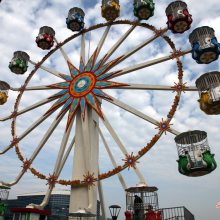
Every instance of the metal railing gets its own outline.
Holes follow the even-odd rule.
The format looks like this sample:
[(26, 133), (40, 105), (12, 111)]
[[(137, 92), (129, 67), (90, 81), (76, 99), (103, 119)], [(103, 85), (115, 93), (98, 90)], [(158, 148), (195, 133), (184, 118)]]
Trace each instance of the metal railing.
[(162, 214), (162, 219), (165, 220), (195, 220), (194, 215), (187, 209), (183, 206), (181, 207), (164, 208), (160, 209)]

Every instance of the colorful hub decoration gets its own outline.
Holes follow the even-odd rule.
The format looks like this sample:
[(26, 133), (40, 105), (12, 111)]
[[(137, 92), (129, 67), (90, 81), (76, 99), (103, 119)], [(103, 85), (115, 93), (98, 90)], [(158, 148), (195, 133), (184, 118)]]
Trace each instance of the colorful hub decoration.
[(195, 59), (197, 63), (202, 64), (207, 64), (212, 62), (218, 59), (220, 51), (220, 45), (218, 42), (216, 37), (215, 36), (214, 29), (211, 28), (207, 26), (201, 26), (203, 27), (196, 28), (189, 36), (189, 40), (192, 46), (192, 55), (193, 59)]
[(212, 72), (206, 73), (199, 77), (196, 81), (196, 86), (198, 89), (200, 97), (199, 101), (201, 110), (205, 112), (206, 114), (213, 115), (220, 114), (220, 72), (214, 71), (216, 72)]
[(9, 62), (9, 66), (10, 70), (16, 74), (23, 74), (27, 71), (28, 65), (27, 66), (29, 59), (29, 55), (26, 53), (22, 51), (18, 51), (14, 52), (14, 55), (10, 63)]
[(73, 31), (81, 31), (84, 27), (84, 19), (85, 15), (84, 11), (80, 8), (76, 7), (69, 9), (68, 17), (66, 19), (67, 28)]
[(179, 166), (179, 172), (184, 175), (189, 176), (202, 176), (207, 174), (211, 172), (216, 169), (217, 165), (215, 160), (214, 158), (214, 154), (211, 154), (210, 148), (208, 144), (207, 137), (207, 133), (203, 131), (195, 130), (196, 131), (191, 131), (182, 133), (174, 138), (177, 145), (178, 150), (179, 160), (177, 161)]
[(117, 62), (121, 58), (119, 58), (101, 66), (102, 60), (95, 65), (94, 58), (95, 60), (97, 49), (88, 62), (88, 64), (84, 66), (83, 62), (81, 60), (80, 68), (78, 69), (71, 63), (68, 62), (69, 68), (71, 75), (63, 75), (63, 77), (66, 81), (52, 85), (47, 87), (53, 88), (62, 89), (59, 93), (54, 95), (60, 97), (56, 103), (49, 109), (47, 113), (62, 106), (63, 106), (63, 111), (69, 109), (68, 123), (67, 128), (69, 126), (75, 114), (77, 109), (80, 108), (82, 113), (83, 119), (85, 115), (85, 110), (87, 105), (91, 106), (98, 114), (102, 119), (103, 116), (98, 98), (111, 99), (107, 94), (102, 91), (102, 89), (113, 88), (115, 87), (126, 86), (127, 84), (118, 83), (106, 80), (110, 76), (107, 72), (109, 68)]
[(167, 24), (169, 29), (174, 33), (182, 33), (189, 29), (193, 20), (191, 14), (189, 14), (186, 3), (181, 1), (176, 1), (171, 3), (170, 3), (166, 9), (166, 14), (168, 19)]
[(38, 36), (36, 38), (36, 42), (39, 48), (43, 49), (44, 50), (52, 49), (50, 48), (53, 47), (54, 43), (55, 30), (54, 32), (53, 28), (46, 26), (44, 26), (40, 28)]
[(134, 15), (140, 20), (146, 20), (150, 18), (150, 17), (154, 15), (155, 4), (154, 4), (153, 0), (134, 0)]
[(102, 4), (101, 8), (102, 16), (103, 17), (108, 21), (113, 21), (118, 17), (120, 16), (120, 7), (119, 0), (102, 0)]
[(8, 98), (8, 91), (10, 88), (10, 87), (6, 82), (0, 81), (0, 105), (2, 105), (6, 103)]

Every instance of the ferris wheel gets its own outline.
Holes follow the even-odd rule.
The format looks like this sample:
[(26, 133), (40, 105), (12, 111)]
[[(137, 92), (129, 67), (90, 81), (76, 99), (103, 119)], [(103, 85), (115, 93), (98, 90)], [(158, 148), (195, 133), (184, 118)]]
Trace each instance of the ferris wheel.
[[(40, 27), (36, 42), (38, 47), (49, 52), (38, 62), (31, 59), (29, 54), (23, 51), (16, 51), (9, 65), (10, 70), (15, 74), (22, 75), (29, 69), (28, 65), (33, 66), (23, 85), (18, 89), (0, 80), (0, 105), (6, 104), (10, 90), (18, 93), (12, 114), (8, 116), (0, 118), (1, 123), (11, 119), (12, 140), (10, 144), (0, 151), (0, 156), (14, 148), (19, 159), (24, 165), (13, 182), (0, 182), (2, 186), (10, 187), (18, 183), (27, 170), (39, 178), (47, 181), (48, 189), (44, 199), (41, 204), (31, 204), (27, 207), (42, 209), (48, 204), (49, 198), (56, 184), (71, 185), (70, 213), (96, 213), (97, 190), (99, 193), (99, 197), (103, 198), (101, 181), (114, 175), (118, 176), (124, 190), (126, 190), (127, 186), (120, 172), (127, 168), (134, 170), (138, 177), (140, 186), (148, 186), (138, 167), (138, 160), (151, 149), (164, 133), (169, 132), (176, 136), (175, 140), (178, 151), (178, 168), (180, 173), (187, 176), (202, 176), (211, 172), (217, 167), (216, 162), (208, 144), (206, 131), (197, 130), (184, 132), (180, 132), (174, 129), (171, 122), (180, 102), (182, 93), (186, 91), (198, 91), (200, 97), (199, 101), (201, 110), (208, 114), (220, 114), (220, 73), (216, 71), (203, 74), (196, 80), (196, 86), (188, 86), (183, 80), (183, 66), (180, 58), (191, 53), (194, 60), (199, 64), (208, 64), (218, 59), (220, 51), (220, 46), (215, 35), (213, 28), (206, 26), (196, 28), (189, 36), (191, 47), (181, 50), (172, 41), (167, 32), (170, 31), (174, 34), (180, 34), (190, 29), (192, 17), (188, 10), (186, 3), (182, 1), (174, 1), (166, 7), (167, 28), (158, 28), (144, 22), (153, 16), (155, 7), (153, 0), (134, 0), (134, 14), (138, 19), (134, 21), (126, 20), (116, 20), (120, 15), (120, 7), (119, 0), (102, 0), (101, 12), (107, 22), (85, 28), (84, 18), (85, 14), (81, 8), (75, 7), (70, 9), (66, 20), (67, 28), (76, 33), (61, 42), (55, 37), (55, 31), (49, 26)], [(143, 121), (154, 133), (149, 142), (145, 143), (144, 147), (139, 147), (137, 152), (130, 152), (108, 118), (108, 108), (115, 108), (119, 108), (123, 115), (128, 113), (137, 120)], [(134, 107), (114, 96), (124, 91), (132, 93), (139, 91), (160, 91), (164, 94), (172, 90), (175, 94), (169, 110), (161, 121), (149, 114)], [(171, 61), (176, 70), (176, 81), (168, 85), (150, 85), (147, 81), (143, 83), (135, 83), (135, 77), (128, 81), (123, 81), (129, 75), (167, 61)], [(38, 170), (33, 164), (43, 149), (47, 146), (47, 142), (53, 138), (58, 152), (53, 169), (48, 173)], [(132, 63), (124, 68), (123, 63), (146, 47), (150, 46), (156, 41), (169, 49), (164, 57), (159, 54), (150, 54), (152, 58), (147, 61)], [(112, 164), (112, 168), (101, 173), (102, 168), (99, 162), (99, 139), (105, 148)], [(145, 32), (148, 37), (139, 44), (122, 53), (124, 45), (130, 45), (129, 38), (137, 30)], [(31, 155), (27, 157), (22, 151), (22, 143), (29, 138), (31, 133), (37, 136), (38, 143), (33, 142)], [(73, 151), (73, 167), (70, 179), (59, 178), (62, 172), (66, 162), (70, 156)], [(121, 158), (112, 152), (105, 133), (108, 133), (121, 151)], [(23, 123), (26, 115), (31, 116), (33, 111), (34, 122), (20, 132), (17, 125)], [(61, 66), (66, 66), (66, 71), (60, 71), (52, 66), (54, 61), (61, 55), (63, 59)], [(110, 44), (111, 39), (107, 38), (114, 32), (121, 29), (126, 30), (119, 39)], [(70, 45), (75, 42), (74, 48), (79, 48), (78, 60), (72, 58)], [(100, 38), (98, 44), (90, 54), (92, 46), (91, 35), (95, 35)], [(47, 121), (47, 129), (40, 130), (42, 136), (38, 136), (39, 126)], [(52, 135), (61, 128), (64, 135)], [(33, 85), (34, 77), (39, 79), (39, 85)], [(41, 78), (46, 80), (49, 76), (48, 84), (42, 84)], [(33, 104), (34, 97), (42, 98)], [(37, 117), (36, 113), (43, 112)]]

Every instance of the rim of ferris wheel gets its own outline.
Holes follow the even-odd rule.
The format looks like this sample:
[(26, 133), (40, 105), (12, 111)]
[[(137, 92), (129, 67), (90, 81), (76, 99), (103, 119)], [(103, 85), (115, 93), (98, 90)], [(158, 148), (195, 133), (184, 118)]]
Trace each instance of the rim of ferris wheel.
[(202, 26), (195, 29), (190, 33), (189, 38), (192, 48), (192, 57), (197, 63), (202, 64), (208, 64), (218, 59), (219, 57), (220, 49), (220, 45), (218, 42), (217, 38), (216, 38), (214, 29), (208, 26)]
[(155, 6), (155, 2), (154, 4), (153, 0), (134, 0), (134, 8), (133, 13), (134, 11), (134, 16), (135, 16), (140, 20), (147, 20), (154, 15)]
[(102, 0), (101, 11), (102, 17), (106, 19), (106, 20), (111, 22), (112, 21), (113, 21), (120, 16), (120, 4), (119, 0)]
[(19, 75), (23, 74), (27, 71), (28, 67), (28, 65), (27, 65), (30, 58), (28, 54), (26, 52), (22, 51), (15, 51), (12, 59), (10, 63), (9, 64), (9, 69), (14, 73)]
[(189, 30), (193, 21), (192, 16), (189, 12), (188, 9), (187, 5), (185, 2), (181, 1), (174, 1), (169, 4), (166, 9), (165, 12), (168, 19), (167, 24), (169, 29), (175, 34), (176, 33), (183, 33), (188, 30)]
[(194, 131), (188, 131), (180, 134), (175, 137), (175, 140), (177, 147), (179, 158), (179, 160), (177, 160), (178, 164), (178, 169), (181, 174), (192, 177), (204, 176), (215, 170), (217, 166), (217, 164), (214, 158), (214, 154), (211, 153), (210, 147), (208, 143), (207, 137), (207, 133), (204, 131), (196, 130), (192, 130)]
[(8, 92), (10, 88), (10, 85), (7, 83), (3, 81), (0, 81), (0, 105), (2, 105), (6, 103), (8, 98)]
[[(44, 115), (28, 128), (20, 137), (16, 138), (16, 120), (17, 116), (21, 114), (17, 112), (20, 102), (22, 95), (26, 89), (26, 87), (35, 73), (41, 66), (48, 57), (63, 46), (65, 44), (77, 37), (92, 30), (100, 28), (111, 25), (120, 24), (138, 25), (149, 29), (153, 31), (156, 36), (162, 36), (163, 38), (169, 45), (173, 49), (173, 53), (168, 56), (162, 58), (136, 65), (135, 67), (128, 67), (123, 70), (119, 70), (119, 75), (121, 75), (159, 63), (172, 59), (176, 59), (178, 70), (178, 74), (179, 84), (182, 85), (182, 77), (183, 75), (182, 64), (179, 58), (189, 52), (189, 49), (187, 52), (179, 50), (180, 51), (176, 50), (175, 45), (168, 36), (163, 35), (161, 31), (150, 25), (146, 24), (137, 24), (137, 22), (125, 21), (119, 21), (105, 24), (99, 24), (83, 30), (83, 33), (75, 34), (68, 38), (62, 43), (57, 44), (56, 48), (48, 52), (48, 53), (40, 62), (35, 65), (34, 69), (27, 78), (18, 95), (16, 101), (14, 108), (14, 113), (8, 118), (12, 118), (12, 132), (13, 138), (12, 142), (8, 148), (2, 152), (0, 150), (0, 154), (4, 153), (9, 149), (15, 146), (17, 155), (19, 159), (23, 162), (23, 168), (27, 170), (28, 169), (35, 175), (40, 178), (47, 180), (51, 177), (53, 177), (52, 185), (48, 180), (50, 189), (57, 183), (65, 185), (85, 185), (85, 180), (58, 180), (59, 175), (55, 176), (55, 174), (48, 177), (42, 174), (32, 167), (29, 160), (25, 160), (20, 151), (18, 144), (19, 142), (43, 121), (53, 113), (52, 110), (49, 115)], [(163, 132), (170, 129), (171, 130), (169, 126), (166, 126), (166, 130), (160, 128), (159, 126), (161, 123), (157, 122), (158, 127), (159, 131), (146, 146), (141, 149), (135, 157), (136, 161), (147, 152), (148, 152), (161, 136)], [(125, 161), (124, 165), (115, 168), (107, 173), (99, 174), (96, 179), (94, 176), (94, 181), (105, 179), (118, 173), (129, 166), (129, 163)], [(182, 90), (174, 97), (174, 102), (167, 116), (167, 120), (165, 121), (168, 125), (173, 116), (175, 112), (179, 102), (180, 96)], [(119, 76), (113, 72), (110, 77), (103, 73), (105, 78), (103, 79), (108, 79), (113, 78)], [(132, 54), (140, 49), (138, 46), (139, 49), (135, 49), (124, 56), (127, 58)], [(93, 54), (90, 61), (95, 63), (97, 57)], [(72, 65), (71, 69), (71, 73), (73, 76), (76, 70)], [(68, 81), (70, 78), (62, 74), (61, 77)], [(28, 107), (23, 113), (33, 109), (32, 107)], [(140, 116), (139, 111), (135, 114), (143, 119), (143, 115)], [(46, 133), (43, 139), (50, 138)], [(63, 50), (63, 55), (66, 60), (68, 60), (66, 54), (65, 56)], [(66, 135), (62, 142), (64, 142), (67, 140)], [(120, 58), (116, 63), (117, 64), (121, 62)], [(78, 87), (85, 83), (81, 82)], [(63, 115), (67, 112), (62, 112), (61, 115)], [(59, 93), (58, 98), (60, 98), (61, 93)], [(210, 156), (210, 150), (208, 155), (205, 156)], [(45, 104), (45, 100), (43, 100), (43, 104)], [(120, 107), (125, 105), (122, 103)], [(93, 173), (89, 177), (93, 177)], [(114, 102), (118, 101), (115, 98)], [(134, 110), (129, 112), (134, 113)], [(214, 155), (211, 155), (213, 160)], [(64, 105), (67, 106), (68, 102)], [(21, 50), (16, 52), (22, 52)], [(97, 63), (94, 67), (97, 67)], [(44, 199), (44, 205), (46, 202)], [(55, 76), (56, 74), (52, 71)], [(48, 191), (49, 196), (50, 191)], [(99, 63), (103, 63), (103, 61)], [(45, 88), (47, 89), (47, 85)], [(40, 106), (39, 104), (36, 106)]]
[(142, 187), (138, 186), (134, 186), (136, 187), (131, 187), (125, 190), (127, 192), (133, 192), (131, 193), (139, 192), (143, 192), (141, 191), (148, 192), (153, 192), (158, 191), (158, 188), (154, 186), (140, 186)]
[[(71, 36), (62, 43), (56, 46), (56, 48), (51, 51), (36, 65), (34, 69), (30, 74), (21, 90), (17, 98), (16, 105), (14, 108), (14, 113), (9, 117), (4, 118), (0, 121), (4, 121), (13, 118), (12, 125), (13, 123), (13, 140), (11, 144), (2, 151), (0, 153), (3, 154), (15, 145), (18, 157), (23, 163), (26, 168), (26, 161), (22, 155), (19, 149), (18, 143), (24, 137), (29, 134), (32, 128), (36, 127), (35, 123), (40, 123), (51, 114), (53, 113), (53, 111), (49, 114), (40, 118), (18, 138), (14, 138), (16, 137), (15, 127), (14, 127), (17, 116), (22, 114), (33, 109), (32, 107), (29, 107), (24, 110), (17, 112), (17, 109), (20, 102), (21, 97), (27, 86), (29, 82), (35, 73), (49, 56), (59, 49), (61, 49), (64, 44), (83, 34), (81, 32)], [(124, 21), (115, 21), (110, 24), (115, 25), (124, 24), (140, 26), (148, 29), (154, 32), (158, 37), (161, 36), (169, 45), (173, 51), (171, 55), (164, 57), (167, 59), (159, 59), (161, 63), (162, 62), (172, 59), (176, 59), (176, 64), (178, 68), (178, 78), (181, 82), (183, 72), (181, 62), (178, 57), (183, 56), (187, 52), (177, 51), (175, 45), (168, 36), (162, 35), (161, 31), (157, 30), (154, 26), (143, 23), (132, 22), (126, 20)], [(150, 150), (159, 139), (165, 130), (159, 129), (157, 133), (138, 153), (135, 157), (137, 160)], [(129, 166), (126, 159), (124, 165), (120, 166), (109, 171), (110, 172), (100, 174), (94, 181), (101, 180), (105, 179), (118, 173)], [(175, 97), (173, 104), (167, 116), (167, 123), (171, 120), (176, 110), (178, 103), (180, 99), (179, 97), (181, 93), (178, 92)], [(84, 185), (84, 180), (56, 180), (56, 184), (57, 183), (64, 185)], [(32, 167), (28, 166), (27, 168), (35, 175), (40, 178), (46, 180), (49, 178)], [(104, 27), (109, 26), (109, 23), (102, 24), (96, 25), (84, 30), (84, 33)], [(33, 105), (35, 108), (41, 106), (43, 102), (43, 104), (48, 103), (47, 99)], [(140, 117), (137, 111), (136, 112), (131, 111), (131, 113), (137, 115), (141, 118), (145, 118), (142, 113)], [(139, 65), (138, 69), (144, 68), (146, 65)], [(172, 132), (174, 130), (167, 127), (167, 131)], [(138, 46), (138, 49), (135, 49), (135, 52), (144, 46)], [(134, 52), (128, 52), (127, 58)], [(152, 62), (148, 62), (148, 66), (149, 64), (153, 65)], [(174, 132), (176, 136), (179, 133)], [(157, 122), (158, 126), (161, 123)], [(148, 45), (145, 42), (144, 45)], [(158, 63), (158, 59), (155, 63)], [(109, 65), (113, 62), (111, 62), (107, 65)], [(131, 72), (135, 70), (130, 70)]]
[(66, 19), (67, 28), (73, 31), (81, 31), (84, 27), (84, 20), (85, 14), (83, 10), (84, 9), (82, 9), (78, 7), (74, 7), (70, 9), (68, 13), (68, 17)]
[(39, 29), (39, 33), (37, 37), (36, 38), (36, 42), (38, 47), (44, 50), (48, 50), (52, 48), (54, 44), (54, 40), (55, 32), (53, 28), (48, 26), (44, 26)]
[(220, 72), (216, 71), (211, 71), (213, 72), (209, 72), (205, 73), (199, 77), (196, 81), (196, 86), (198, 89), (200, 98), (198, 101), (200, 104), (200, 109), (209, 115), (215, 115), (220, 114)]
[(0, 189), (7, 189), (8, 190), (12, 188), (8, 186), (0, 183)]

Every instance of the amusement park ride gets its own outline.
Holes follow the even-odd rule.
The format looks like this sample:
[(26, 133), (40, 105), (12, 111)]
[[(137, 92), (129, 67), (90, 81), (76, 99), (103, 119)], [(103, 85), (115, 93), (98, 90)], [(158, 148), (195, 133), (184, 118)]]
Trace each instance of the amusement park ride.
[[(9, 145), (0, 151), (1, 156), (11, 149), (15, 149), (17, 156), (23, 164), (22, 169), (14, 181), (10, 182), (1, 181), (0, 186), (4, 189), (15, 185), (28, 170), (34, 175), (43, 180), (47, 180), (48, 188), (45, 197), (41, 204), (29, 204), (23, 212), (32, 213), (39, 219), (45, 207), (56, 184), (67, 185), (71, 186), (71, 192), (69, 209), (70, 219), (79, 217), (92, 218), (96, 213), (96, 204), (98, 192), (102, 207), (102, 213), (105, 218), (105, 213), (102, 186), (101, 181), (117, 174), (126, 194), (126, 217), (136, 219), (166, 219), (162, 213), (158, 211), (157, 188), (148, 186), (145, 181), (137, 166), (137, 161), (150, 150), (166, 131), (176, 135), (175, 140), (178, 151), (178, 169), (181, 174), (191, 177), (206, 175), (214, 170), (217, 165), (208, 143), (206, 131), (194, 130), (181, 133), (172, 128), (171, 121), (180, 102), (181, 94), (186, 91), (197, 91), (199, 95), (199, 103), (202, 111), (210, 115), (216, 115), (220, 113), (220, 73), (216, 71), (205, 73), (196, 80), (196, 86), (187, 86), (183, 81), (183, 68), (181, 57), (191, 53), (194, 60), (199, 64), (208, 64), (218, 59), (220, 51), (220, 46), (211, 27), (205, 26), (199, 27), (192, 31), (188, 38), (192, 47), (185, 50), (178, 50), (166, 32), (170, 31), (174, 34), (181, 34), (189, 29), (193, 20), (184, 1), (175, 1), (170, 3), (166, 9), (167, 23), (167, 28), (159, 29), (144, 22), (154, 15), (155, 3), (151, 0), (134, 0), (134, 15), (138, 17), (136, 21), (122, 20), (116, 20), (120, 15), (120, 7), (119, 0), (102, 0), (101, 12), (107, 23), (98, 24), (88, 28), (84, 28), (84, 11), (77, 7), (71, 8), (66, 19), (67, 28), (76, 33), (60, 43), (56, 40), (54, 28), (46, 26), (41, 27), (35, 41), (39, 48), (49, 51), (40, 62), (33, 61), (25, 51), (16, 51), (9, 65), (11, 72), (20, 75), (25, 73), (28, 69), (28, 64), (33, 65), (33, 69), (27, 77), (23, 85), (19, 88), (15, 88), (5, 82), (0, 81), (0, 105), (6, 104), (9, 90), (18, 92), (12, 114), (0, 119), (1, 122), (12, 120), (11, 126), (13, 139)], [(156, 126), (158, 131), (146, 145), (135, 154), (129, 153), (116, 132), (107, 119), (102, 107), (106, 101)], [(109, 90), (140, 90), (149, 91), (160, 90), (165, 92), (170, 91), (176, 92), (171, 108), (164, 120), (158, 121), (142, 112), (115, 98), (108, 93)], [(133, 84), (125, 82), (117, 82), (117, 77), (169, 60), (173, 60), (176, 64), (178, 72), (176, 84), (167, 86), (142, 84)], [(63, 122), (67, 113), (67, 120), (53, 172), (47, 176), (33, 167), (33, 163), (61, 121)], [(168, 44), (172, 51), (169, 55), (120, 69), (116, 68), (119, 64), (157, 39), (163, 41)], [(24, 139), (42, 123), (55, 113), (60, 107), (61, 109), (37, 145), (30, 158), (25, 158), (20, 149), (20, 142)], [(136, 28), (141, 28), (153, 34), (142, 43), (113, 60), (110, 58)], [(47, 105), (52, 102), (50, 108), (21, 134), (16, 133), (16, 125), (20, 116), (40, 107)], [(97, 47), (88, 60), (86, 60), (85, 41), (86, 35), (101, 28), (105, 28)], [(99, 55), (111, 30), (115, 26), (130, 27), (99, 60)], [(65, 74), (45, 66), (45, 62), (59, 49), (70, 71)], [(123, 165), (118, 165), (104, 135), (99, 125), (101, 121), (124, 155)], [(81, 39), (80, 66), (75, 66), (74, 60), (70, 59), (63, 46), (80, 37)], [(114, 168), (104, 173), (99, 173), (99, 136), (107, 151)], [(55, 91), (52, 95), (31, 105), (21, 109), (20, 104), (25, 94), (42, 90), (42, 94)], [(48, 85), (30, 86), (32, 78), (37, 74), (40, 69), (45, 71), (45, 74), (51, 74), (55, 78), (59, 78), (59, 82)], [(128, 188), (120, 172), (127, 168), (133, 168), (140, 180), (136, 187)], [(72, 175), (70, 180), (59, 179), (61, 172), (75, 144)], [(151, 218), (144, 213), (149, 208), (155, 215)], [(143, 202), (134, 202), (137, 195)], [(73, 137), (71, 131), (75, 125), (75, 133)], [(71, 144), (67, 147), (69, 139)], [(115, 67), (116, 71), (110, 71)]]

